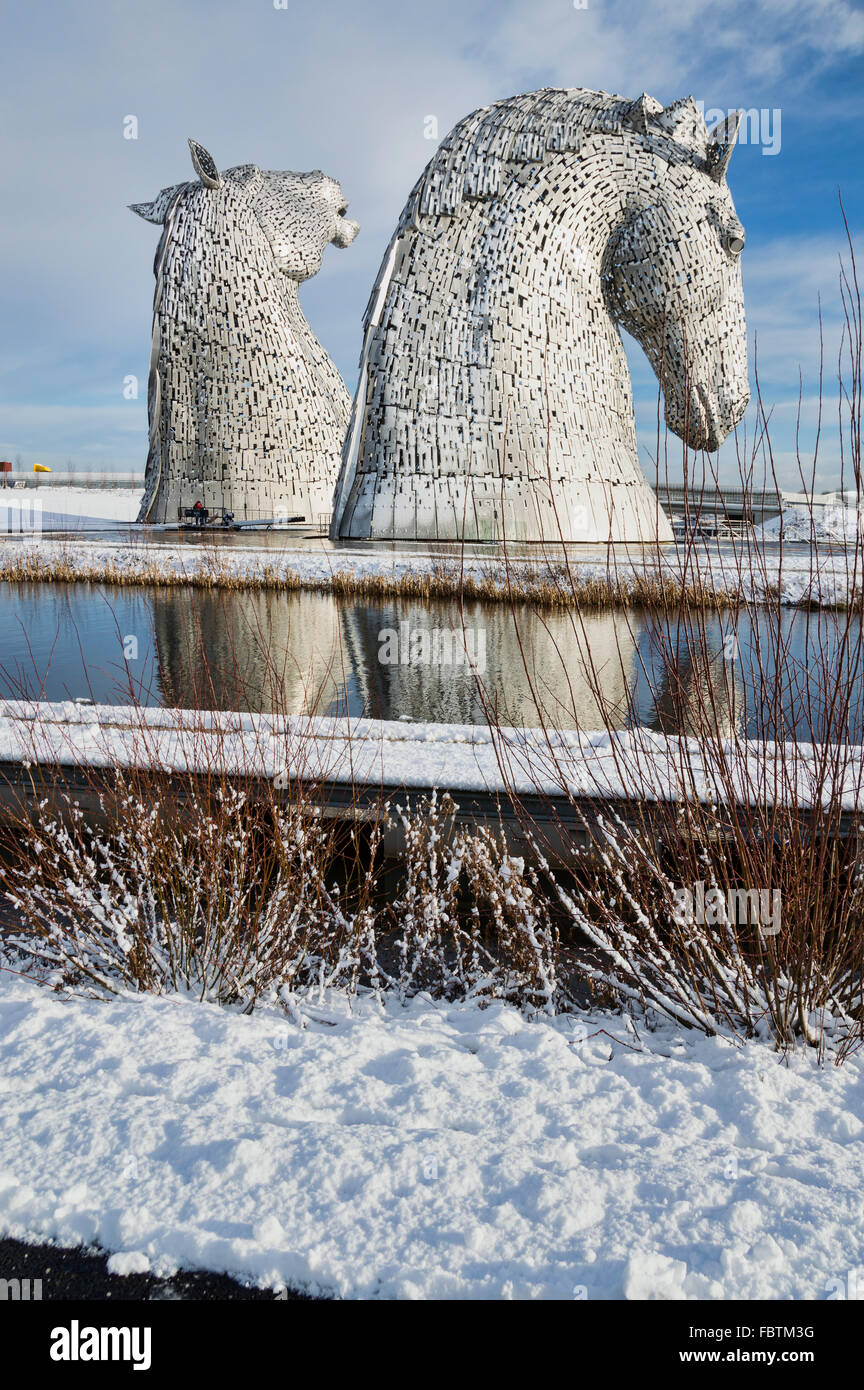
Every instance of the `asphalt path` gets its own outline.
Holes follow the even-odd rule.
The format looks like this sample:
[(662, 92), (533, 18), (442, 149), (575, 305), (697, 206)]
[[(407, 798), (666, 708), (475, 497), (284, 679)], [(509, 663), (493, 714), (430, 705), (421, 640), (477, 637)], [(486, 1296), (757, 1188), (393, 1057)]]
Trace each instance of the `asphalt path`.
[[(79, 1247), (69, 1249), (46, 1244), (32, 1245), (6, 1238), (0, 1240), (0, 1280), (28, 1280), (31, 1300), (35, 1291), (33, 1281), (41, 1280), (41, 1301), (75, 1300), (108, 1301), (320, 1301), (305, 1292), (288, 1290), (280, 1293), (246, 1286), (222, 1273), (202, 1271), (179, 1272), (169, 1278), (159, 1278), (151, 1274), (118, 1275), (109, 1273), (107, 1267), (108, 1253)], [(12, 1293), (6, 1286), (6, 1299)]]

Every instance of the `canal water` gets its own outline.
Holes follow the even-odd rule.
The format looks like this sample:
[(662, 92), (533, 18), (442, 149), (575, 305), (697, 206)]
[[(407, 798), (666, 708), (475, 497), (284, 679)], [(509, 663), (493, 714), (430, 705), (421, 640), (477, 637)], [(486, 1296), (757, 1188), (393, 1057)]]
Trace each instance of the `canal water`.
[[(665, 620), (635, 609), (589, 614), (519, 605), (337, 598), (327, 594), (124, 588), (87, 584), (23, 584), (3, 586), (0, 698), (34, 697), (297, 714), (312, 713), (468, 724), (499, 723), (589, 729), (640, 725), (670, 733), (697, 733), (706, 719), (723, 734), (820, 740), (827, 733), (862, 742), (861, 633), (843, 614), (761, 610), (699, 618), (685, 612)], [(840, 729), (827, 715), (836, 687), (853, 692)]]

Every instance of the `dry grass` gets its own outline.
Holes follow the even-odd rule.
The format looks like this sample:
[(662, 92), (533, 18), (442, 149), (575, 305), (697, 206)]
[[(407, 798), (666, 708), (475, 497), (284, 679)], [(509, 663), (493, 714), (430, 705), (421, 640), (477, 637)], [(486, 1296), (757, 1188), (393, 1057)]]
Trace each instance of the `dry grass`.
[(83, 583), (159, 589), (180, 587), (235, 592), (271, 590), (287, 593), (303, 591), (332, 594), (344, 598), (482, 601), (492, 603), (529, 603), (541, 609), (579, 608), (596, 613), (618, 607), (644, 607), (658, 604), (706, 608), (716, 612), (730, 611), (744, 602), (740, 593), (713, 586), (695, 574), (687, 583), (668, 575), (611, 570), (607, 576), (573, 574), (565, 563), (523, 561), (488, 564), (482, 577), (466, 572), (460, 562), (440, 560), (430, 569), (398, 574), (365, 573), (342, 569), (315, 578), (279, 565), (262, 563), (251, 572), (238, 572), (224, 557), (207, 552), (195, 568), (142, 556), (134, 565), (120, 564), (107, 557), (92, 562), (76, 554), (41, 556), (36, 548), (12, 552), (11, 547), (0, 556), (0, 582)]

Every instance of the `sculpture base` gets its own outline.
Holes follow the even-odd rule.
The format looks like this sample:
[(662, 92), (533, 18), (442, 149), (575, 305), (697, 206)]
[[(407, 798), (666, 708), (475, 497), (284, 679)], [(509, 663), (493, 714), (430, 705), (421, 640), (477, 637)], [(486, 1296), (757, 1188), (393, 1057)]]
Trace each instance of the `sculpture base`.
[(331, 530), (332, 539), (520, 542), (535, 543), (652, 543), (673, 541), (672, 527), (643, 478), (619, 484), (586, 480), (577, 484), (557, 483), (553, 500), (548, 483), (457, 477), (396, 480), (371, 473), (356, 479), (341, 517)]

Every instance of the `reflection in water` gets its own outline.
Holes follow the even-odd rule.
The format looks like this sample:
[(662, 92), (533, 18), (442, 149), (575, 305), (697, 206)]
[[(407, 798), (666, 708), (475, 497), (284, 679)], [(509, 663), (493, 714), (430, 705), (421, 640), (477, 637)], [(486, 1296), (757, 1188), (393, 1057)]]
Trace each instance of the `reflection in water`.
[(339, 606), (330, 595), (297, 594), (284, 599), (262, 591), (249, 593), (163, 589), (153, 596), (155, 642), (165, 703), (182, 707), (284, 713), (337, 712), (346, 681), (342, 659)]
[[(670, 615), (668, 623), (640, 612), (613, 611), (582, 617), (571, 611), (539, 612), (523, 605), (339, 599), (327, 594), (120, 588), (24, 584), (6, 586), (0, 696), (89, 697), (98, 702), (164, 704), (267, 712), (347, 714), (460, 723), (540, 724), (589, 730), (640, 724), (662, 731), (697, 735), (710, 727), (723, 735), (817, 738), (831, 725), (825, 704), (831, 697), (820, 675), (835, 662), (841, 686), (856, 691), (843, 735), (852, 743), (862, 739), (862, 693), (854, 642), (844, 654), (836, 614), (756, 611), (738, 615), (703, 619)], [(783, 688), (779, 698), (771, 682), (776, 662), (783, 666)], [(476, 659), (476, 670), (463, 659), (465, 642)]]
[(663, 733), (693, 736), (709, 734), (725, 738), (740, 736), (744, 734), (746, 706), (743, 686), (736, 661), (727, 659), (722, 648), (715, 654), (684, 644), (677, 650), (675, 667), (665, 663), (657, 681), (654, 714), (650, 722), (651, 728)]
[(504, 605), (421, 604), (400, 602), (336, 602), (331, 596), (254, 594), (165, 590), (153, 595), (154, 628), (161, 686), (166, 703), (183, 706), (297, 713), (360, 714), (391, 720), (406, 716), (455, 723), (483, 723), (490, 712), (503, 724), (555, 723), (591, 729), (603, 725), (602, 707), (608, 708), (617, 727), (626, 723), (628, 689), (632, 684), (636, 642), (628, 619), (620, 613), (595, 615), (580, 623), (570, 615), (540, 615), (527, 609), (514, 616)]
[[(635, 656), (635, 638), (621, 613), (592, 616), (582, 628), (570, 615), (541, 615), (524, 607), (515, 614), (504, 605), (421, 604), (383, 601), (378, 603), (351, 603), (343, 606), (344, 647), (366, 710), (374, 717), (393, 720), (405, 716), (464, 724), (484, 722), (490, 713), (502, 724), (560, 723), (568, 727), (596, 728), (602, 724), (597, 696), (600, 689), (619, 726), (626, 721), (627, 693)], [(391, 661), (394, 633), (399, 660)], [(469, 653), (475, 657), (476, 669), (465, 659)], [(450, 659), (434, 659), (443, 650)], [(439, 634), (450, 634), (449, 645)]]
[[(154, 596), (154, 625), (161, 684), (166, 702), (177, 705), (287, 713), (363, 714), (392, 721), (407, 717), (459, 724), (483, 723), (490, 717), (502, 724), (594, 729), (632, 724), (637, 658), (637, 635), (644, 622), (620, 610), (580, 617), (572, 612), (540, 613), (524, 606), (515, 611), (504, 605), (420, 603), (408, 601), (338, 602), (328, 595), (162, 591)], [(741, 728), (744, 707), (739, 678), (723, 655), (694, 650), (679, 634), (674, 640), (677, 666), (671, 675), (663, 661), (648, 682), (654, 694), (648, 725), (665, 732), (696, 733), (707, 726), (730, 736)]]

